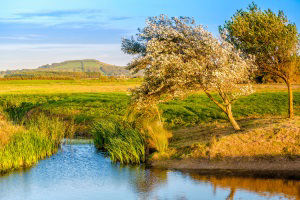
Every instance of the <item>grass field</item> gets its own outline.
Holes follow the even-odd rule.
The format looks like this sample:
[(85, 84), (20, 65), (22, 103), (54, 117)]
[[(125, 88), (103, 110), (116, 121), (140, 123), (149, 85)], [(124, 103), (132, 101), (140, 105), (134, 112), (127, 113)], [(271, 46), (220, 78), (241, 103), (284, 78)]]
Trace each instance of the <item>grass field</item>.
[[(142, 79), (138, 78), (134, 78), (134, 79), (111, 81), (106, 82), (106, 81), (94, 79), (88, 80), (31, 80), (0, 80), (0, 94), (46, 94), (69, 93), (83, 93), (106, 92), (128, 92), (128, 89), (141, 85)], [(257, 84), (253, 86), (257, 92), (287, 92), (287, 87), (283, 84)], [(293, 85), (294, 92), (300, 92), (300, 84)], [(201, 90), (199, 93), (203, 93)]]
[(0, 80), (0, 94), (47, 94), (70, 93), (83, 93), (106, 92), (128, 92), (128, 89), (140, 85), (142, 79), (136, 79), (122, 80), (111, 82), (107, 82), (100, 80), (73, 80)]
[[(59, 116), (67, 121), (73, 121), (76, 125), (76, 130), (77, 136), (84, 136), (89, 135), (90, 126), (97, 121), (104, 119), (110, 119), (118, 121), (122, 120), (130, 100), (127, 92), (128, 88), (136, 86), (140, 84), (140, 79), (115, 82), (103, 82), (96, 80), (86, 80), (82, 81), (70, 80), (36, 80), (0, 81), (0, 101), (4, 110), (10, 117), (13, 121), (20, 121), (33, 115), (42, 112), (54, 116)], [(165, 120), (171, 128), (202, 123), (217, 121), (225, 121), (227, 118), (223, 112), (201, 92), (190, 96), (184, 100), (174, 100), (160, 105)], [(242, 98), (235, 102), (233, 109), (234, 114), (237, 119), (248, 117), (269, 116), (283, 116), (287, 115), (287, 96), (285, 85), (255, 85), (257, 92), (249, 96)], [(296, 115), (300, 114), (300, 85), (295, 85), (294, 102)]]
[[(23, 129), (20, 133), (13, 134), (7, 138), (3, 136), (1, 140), (8, 152), (14, 151), (12, 147), (10, 151), (7, 148), (13, 144), (9, 138), (13, 141), (26, 136), (30, 137), (27, 141), (35, 141), (34, 137), (30, 135), (30, 127), (26, 128), (26, 124), (34, 119), (39, 119), (40, 115), (58, 119), (63, 122), (65, 127), (64, 134), (71, 137), (75, 131), (75, 138), (92, 138), (91, 131), (97, 122), (105, 120), (118, 122), (122, 121), (131, 100), (127, 89), (137, 86), (141, 83), (141, 79), (135, 79), (131, 80), (123, 80), (111, 82), (105, 82), (97, 80), (20, 80), (0, 81), (0, 108), (7, 119), (16, 123), (7, 126), (8, 132), (12, 126)], [(250, 140), (257, 141), (259, 136), (254, 132), (247, 133), (247, 135), (235, 136), (233, 130), (228, 123), (226, 115), (200, 90), (197, 94), (194, 94), (183, 100), (175, 100), (159, 105), (168, 128), (173, 130), (173, 137), (170, 141), (170, 147), (178, 149), (176, 156), (197, 155), (207, 151), (207, 144), (211, 143), (212, 137), (225, 138), (215, 143), (214, 147), (215, 155), (221, 155), (218, 151), (231, 142), (236, 140), (235, 137), (253, 138)], [(288, 105), (287, 100), (287, 94), (285, 85), (273, 84), (275, 85), (255, 85), (257, 92), (249, 96), (241, 98), (233, 104), (233, 112), (243, 130), (250, 130), (261, 127), (267, 124), (277, 124), (273, 119), (279, 116), (283, 118), (288, 115), (287, 111)], [(47, 148), (43, 148), (39, 150), (40, 154), (32, 161), (30, 155), (24, 155), (24, 160), (14, 164), (15, 157), (23, 156), (21, 152), (11, 157), (5, 157), (7, 160), (5, 169), (16, 168), (17, 166), (28, 165), (35, 162), (46, 155)], [(294, 102), (296, 119), (299, 121), (300, 109), (300, 85), (294, 85)], [(290, 139), (294, 141), (298, 140), (298, 134)], [(38, 146), (32, 146), (32, 151), (41, 148)], [(230, 155), (237, 152), (225, 152), (225, 155)], [(282, 152), (282, 147), (272, 154)], [(263, 139), (269, 142), (269, 137)], [(273, 143), (278, 139), (275, 137)], [(51, 152), (56, 152), (54, 148)], [(288, 154), (291, 151), (287, 149)], [(51, 140), (47, 140), (51, 144)], [(254, 145), (247, 145), (250, 147)]]

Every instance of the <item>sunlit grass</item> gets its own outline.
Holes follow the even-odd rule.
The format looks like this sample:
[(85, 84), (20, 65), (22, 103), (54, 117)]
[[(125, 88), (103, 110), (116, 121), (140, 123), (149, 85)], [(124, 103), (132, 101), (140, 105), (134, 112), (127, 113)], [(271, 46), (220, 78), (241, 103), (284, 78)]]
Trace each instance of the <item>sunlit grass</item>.
[(64, 136), (66, 131), (65, 123), (56, 117), (48, 117), (42, 114), (37, 116), (32, 118), (26, 122), (25, 121), (25, 125), (14, 125), (10, 123), (3, 119), (0, 122), (2, 126), (0, 128), (1, 133), (7, 134), (6, 130), (10, 130), (9, 134), (9, 138), (5, 141), (1, 136), (0, 145), (0, 173), (6, 172), (10, 170), (16, 169), (22, 167), (28, 167), (38, 162), (39, 160), (51, 155), (56, 152), (59, 146), (60, 142)]
[[(0, 85), (1, 87), (0, 94), (42, 94), (65, 93), (79, 93), (102, 92), (128, 92), (128, 89), (139, 86), (142, 82), (142, 79), (138, 78), (133, 78), (133, 79), (114, 81), (105, 81), (96, 79), (86, 80), (37, 80), (0, 80)], [(287, 92), (286, 84), (254, 84), (253, 86), (257, 92)], [(296, 92), (300, 92), (300, 84), (294, 84), (292, 89)], [(198, 94), (204, 94), (203, 91), (199, 91)]]
[(145, 153), (145, 149), (146, 145), (144, 136), (140, 132), (138, 129), (134, 129), (127, 125), (123, 125), (116, 122), (106, 122), (108, 121), (96, 124), (95, 125), (92, 131), (96, 147), (101, 148), (99, 149), (104, 149), (108, 152), (110, 157), (113, 162), (119, 162), (123, 164), (136, 163), (140, 163), (145, 161), (146, 157)]
[(239, 134), (235, 134), (223, 137), (218, 141), (211, 145), (210, 149), (210, 153), (211, 158), (220, 157), (247, 157), (270, 156), (287, 156), (300, 155), (300, 127), (268, 127), (266, 128), (255, 129), (245, 133)]
[(98, 80), (18, 80), (0, 81), (1, 91), (0, 89), (0, 94), (42, 94), (65, 93), (80, 93), (103, 92), (128, 92), (129, 88), (135, 87), (141, 84), (140, 79), (132, 79), (130, 80), (119, 81), (111, 82), (105, 82)]
[(170, 147), (178, 149), (176, 157), (211, 158), (211, 159), (216, 158), (220, 159), (224, 158), (241, 157), (258, 157), (262, 158), (275, 157), (286, 157), (290, 158), (300, 155), (300, 132), (299, 115), (292, 120), (282, 117), (251, 118), (247, 118), (239, 121), (243, 130), (237, 132), (231, 128), (229, 122), (221, 122), (209, 123), (183, 128), (173, 131), (173, 137), (170, 142)]
[[(22, 121), (25, 117), (29, 118), (36, 113), (45, 113), (50, 116), (60, 116), (64, 121), (68, 121), (75, 124), (76, 136), (89, 136), (91, 126), (96, 122), (106, 119), (110, 119), (119, 122), (123, 120), (130, 102), (130, 97), (125, 93), (80, 93), (68, 94), (30, 94), (8, 95), (0, 95), (0, 105), (13, 121)], [(226, 115), (212, 102), (207, 98), (205, 94), (196, 94), (190, 96), (184, 100), (175, 100), (159, 105), (162, 111), (162, 115), (169, 128), (192, 125), (217, 121), (227, 121)], [(287, 97), (287, 93), (281, 92), (276, 93), (270, 92), (264, 93), (255, 93), (247, 97), (241, 98), (233, 104), (233, 114), (237, 119), (241, 119), (250, 117), (275, 116), (287, 116), (288, 106)], [(300, 93), (295, 91), (294, 96), (295, 115), (300, 115)]]
[[(130, 99), (126, 88), (141, 84), (132, 80), (125, 82), (103, 82), (95, 80), (49, 80), (22, 81), (0, 82), (0, 86), (5, 89), (0, 91), (0, 106), (7, 118), (17, 124), (25, 124), (24, 126), (2, 121), (2, 131), (0, 135), (0, 142), (6, 146), (6, 152), (14, 151), (11, 158), (7, 155), (1, 154), (3, 158), (14, 159), (17, 155), (19, 162), (7, 164), (6, 168), (14, 168), (25, 165), (41, 158), (55, 152), (60, 141), (60, 129), (68, 130), (63, 133), (71, 137), (75, 131), (78, 138), (85, 137), (91, 138), (91, 132), (95, 124), (101, 124), (104, 119), (112, 122), (121, 123), (129, 105)], [(209, 100), (205, 94), (200, 92), (182, 100), (175, 100), (159, 105), (167, 127), (173, 130), (184, 126), (201, 125), (205, 126), (210, 123), (221, 123), (226, 122), (227, 118), (215, 104)], [(238, 100), (233, 104), (233, 113), (238, 120), (255, 117), (287, 116), (288, 103), (284, 85), (275, 84), (271, 85), (255, 85), (258, 92)], [(95, 137), (95, 144), (101, 147), (101, 138), (114, 138), (105, 143), (110, 144), (106, 149), (111, 153), (113, 161), (120, 161), (124, 163), (137, 162), (144, 159), (144, 153), (141, 153), (144, 148), (140, 143), (136, 145), (130, 138), (135, 134), (139, 134), (135, 130), (118, 128), (124, 136), (117, 135), (116, 129), (111, 130), (107, 137), (102, 133)], [(170, 133), (156, 134), (156, 132), (161, 132), (160, 128), (150, 125), (148, 139), (150, 147), (162, 152), (166, 151), (169, 142), (167, 139)], [(179, 139), (176, 130), (174, 136), (171, 140), (170, 147), (177, 147), (179, 143), (191, 145), (199, 141), (198, 133), (189, 141), (190, 134), (186, 132), (183, 140)], [(300, 93), (298, 84), (295, 88), (294, 98), (295, 114), (300, 116)], [(30, 143), (29, 148), (34, 149), (36, 144), (40, 153), (29, 149), (30, 154), (21, 153), (26, 141)], [(21, 162), (22, 158), (26, 159), (32, 155), (35, 156), (22, 164), (15, 164)], [(207, 149), (207, 142), (200, 144), (199, 148)], [(20, 150), (14, 150), (16, 144), (20, 144)], [(36, 143), (45, 143), (41, 147)], [(48, 127), (53, 132), (46, 132)], [(208, 132), (205, 138), (211, 137)], [(49, 121), (48, 117), (57, 121)], [(136, 152), (134, 156), (129, 152)], [(6, 94), (5, 87), (9, 88)], [(135, 149), (140, 145), (140, 150)], [(241, 124), (242, 129), (246, 126)], [(226, 132), (231, 133), (229, 128)], [(108, 92), (98, 92), (106, 90)], [(201, 152), (206, 155), (205, 151)]]

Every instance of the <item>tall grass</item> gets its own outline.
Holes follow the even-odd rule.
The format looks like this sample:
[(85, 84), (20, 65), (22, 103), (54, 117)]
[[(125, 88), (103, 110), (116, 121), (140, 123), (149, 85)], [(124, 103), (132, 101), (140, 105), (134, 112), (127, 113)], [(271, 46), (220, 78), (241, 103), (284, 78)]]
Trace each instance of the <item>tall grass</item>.
[(0, 133), (4, 130), (10, 130), (10, 134), (8, 139), (4, 143), (2, 138), (0, 141), (0, 174), (10, 170), (23, 167), (27, 167), (32, 165), (36, 163), (41, 159), (51, 155), (56, 152), (59, 146), (61, 140), (64, 136), (66, 129), (64, 122), (54, 117), (48, 117), (44, 115), (39, 115), (26, 122), (24, 126), (20, 125), (14, 125), (2, 119), (1, 122), (3, 126), (0, 127)]
[(167, 152), (168, 148), (168, 140), (172, 137), (172, 133), (165, 128), (164, 125), (165, 125), (161, 116), (161, 112), (159, 110), (157, 106), (152, 106), (140, 108), (135, 106), (135, 104), (132, 104), (128, 109), (126, 114), (125, 119), (132, 127), (135, 127), (139, 129), (146, 139), (147, 143), (147, 149), (151, 150), (152, 151), (157, 151), (161, 153)]
[(144, 123), (142, 129), (145, 134), (146, 134), (147, 138), (147, 142), (150, 148), (154, 149), (161, 153), (163, 153), (167, 151), (169, 142), (168, 139), (172, 137), (172, 133), (164, 128), (163, 123), (159, 121), (154, 121), (152, 122)]
[(95, 125), (92, 131), (94, 138), (94, 143), (98, 148), (107, 150), (112, 161), (115, 162), (119, 162), (123, 164), (135, 163), (139, 163), (144, 162), (146, 158), (145, 153), (145, 139), (141, 133), (136, 129), (130, 127), (129, 125), (111, 122), (103, 122), (95, 124)]

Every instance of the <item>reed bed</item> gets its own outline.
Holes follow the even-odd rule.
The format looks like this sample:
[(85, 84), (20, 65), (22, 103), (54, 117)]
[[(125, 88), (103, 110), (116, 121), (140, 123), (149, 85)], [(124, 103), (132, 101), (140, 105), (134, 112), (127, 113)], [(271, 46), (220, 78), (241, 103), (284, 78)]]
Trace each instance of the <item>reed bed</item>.
[(99, 149), (103, 149), (107, 151), (110, 157), (113, 162), (119, 162), (123, 164), (130, 164), (128, 163), (137, 164), (145, 161), (146, 157), (145, 150), (146, 145), (146, 141), (143, 135), (136, 129), (129, 127), (131, 126), (118, 123), (108, 122), (104, 122), (100, 123), (97, 123), (94, 127), (92, 131), (94, 138), (94, 143)]
[(64, 136), (66, 129), (64, 122), (54, 117), (48, 117), (43, 114), (36, 116), (28, 121), (23, 125), (14, 125), (2, 119), (0, 123), (1, 123), (0, 131), (4, 136), (5, 132), (2, 130), (9, 130), (9, 137), (8, 135), (4, 141), (1, 135), (0, 146), (0, 173), (2, 173), (15, 169), (24, 167), (28, 167), (35, 164), (39, 160), (51, 155), (56, 152), (59, 147), (61, 141)]

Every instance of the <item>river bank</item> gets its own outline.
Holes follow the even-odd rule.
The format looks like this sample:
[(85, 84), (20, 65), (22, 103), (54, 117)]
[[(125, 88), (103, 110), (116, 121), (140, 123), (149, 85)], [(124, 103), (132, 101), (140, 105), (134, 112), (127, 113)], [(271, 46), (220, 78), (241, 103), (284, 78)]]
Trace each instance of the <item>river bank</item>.
[(236, 199), (266, 199), (270, 198), (283, 199), (296, 199), (300, 197), (299, 192), (300, 181), (296, 180), (274, 179), (268, 179), (248, 177), (247, 178), (231, 176), (200, 175), (197, 173), (182, 173), (177, 171), (152, 168), (148, 169), (141, 165), (121, 165), (113, 163), (106, 157), (105, 153), (99, 151), (91, 144), (64, 144), (58, 152), (49, 158), (42, 160), (36, 165), (26, 170), (20, 169), (4, 175), (0, 177), (0, 200), (8, 200), (25, 199), (38, 200), (42, 199), (46, 200), (59, 199), (69, 200), (84, 199), (189, 199), (225, 199), (229, 197)]
[(230, 175), (275, 178), (300, 179), (300, 126), (299, 128), (300, 118), (296, 117), (292, 120), (281, 117), (271, 117), (267, 118), (253, 118), (238, 120), (244, 130), (236, 132), (231, 128), (229, 123), (213, 123), (181, 128), (174, 131), (169, 145), (173, 153), (164, 155), (154, 155), (150, 161), (150, 166), (156, 168), (195, 172), (199, 174)]
[(183, 172), (196, 173), (201, 175), (232, 176), (252, 177), (269, 178), (276, 178), (291, 179), (300, 180), (300, 157), (296, 158), (292, 160), (288, 158), (282, 157), (281, 158), (265, 159), (246, 159), (240, 158), (230, 159), (219, 161), (212, 161), (208, 159), (201, 158), (195, 159), (197, 158), (177, 159), (159, 160), (153, 161), (150, 165), (151, 167), (159, 169), (178, 170)]
[[(287, 130), (288, 127), (299, 128), (300, 122), (299, 114), (300, 108), (300, 93), (299, 91), (300, 85), (295, 86), (294, 100), (296, 116), (294, 120), (289, 120), (285, 118), (287, 115), (287, 98), (284, 85), (257, 84), (255, 87), (258, 92), (254, 94), (236, 101), (234, 107), (234, 114), (243, 131), (236, 133), (227, 121), (227, 118), (205, 95), (200, 92), (182, 101), (178, 100), (171, 101), (160, 105), (161, 113), (167, 127), (172, 130), (173, 136), (170, 140), (169, 148), (177, 151), (170, 156), (161, 160), (174, 160), (197, 159), (201, 158), (206, 159), (207, 154), (212, 142), (216, 141), (214, 152), (210, 151), (208, 155), (218, 159), (222, 153), (231, 154), (244, 154), (241, 156), (246, 156), (251, 151), (242, 151), (239, 149), (230, 147), (243, 147), (242, 150), (247, 150), (248, 147), (254, 147), (256, 152), (263, 151), (268, 154), (291, 156), (300, 155), (297, 151), (299, 144), (295, 135), (284, 133), (277, 134), (278, 127)], [(122, 121), (129, 103), (130, 97), (124, 93), (111, 93), (113, 92), (99, 93), (83, 92), (74, 90), (73, 93), (55, 93), (37, 94), (30, 90), (18, 94), (11, 92), (0, 95), (1, 111), (11, 123), (13, 128), (19, 127), (28, 128), (22, 126), (29, 121), (35, 122), (41, 114), (51, 118), (58, 118), (61, 123), (63, 123), (67, 132), (64, 136), (72, 138), (92, 138), (91, 131), (95, 124), (105, 119), (119, 122)], [(11, 142), (12, 151), (15, 152), (15, 141), (7, 132), (11, 133), (14, 131), (3, 131), (0, 135), (3, 144), (7, 145)], [(244, 132), (260, 129), (264, 129), (269, 127), (262, 136), (269, 136), (260, 138), (254, 134), (250, 135), (250, 140)], [(57, 89), (62, 82), (54, 82), (48, 81), (46, 85), (55, 85)], [(8, 82), (0, 84), (15, 88), (15, 84)], [(20, 81), (20, 83), (38, 86), (34, 83), (29, 81)], [(115, 87), (112, 82), (110, 88), (112, 92)], [(14, 164), (22, 167), (19, 161)], [(97, 87), (102, 87), (102, 83), (98, 83)], [(77, 83), (84, 86), (88, 83)], [(243, 140), (250, 141), (244, 144)], [(224, 144), (227, 142), (226, 138), (229, 139), (228, 144)], [(28, 135), (20, 134), (22, 137)], [(272, 142), (268, 141), (270, 136)], [(275, 141), (279, 139), (279, 144)], [(29, 153), (27, 157), (32, 157)], [(24, 150), (20, 152), (29, 152)]]
[(0, 175), (16, 169), (22, 168), (26, 168), (34, 165), (40, 160), (44, 159), (56, 153), (60, 146), (60, 142), (64, 136), (67, 128), (64, 123), (57, 118), (50, 118), (44, 115), (40, 115), (30, 120), (23, 124), (15, 124), (8, 120), (4, 116), (0, 114)]

